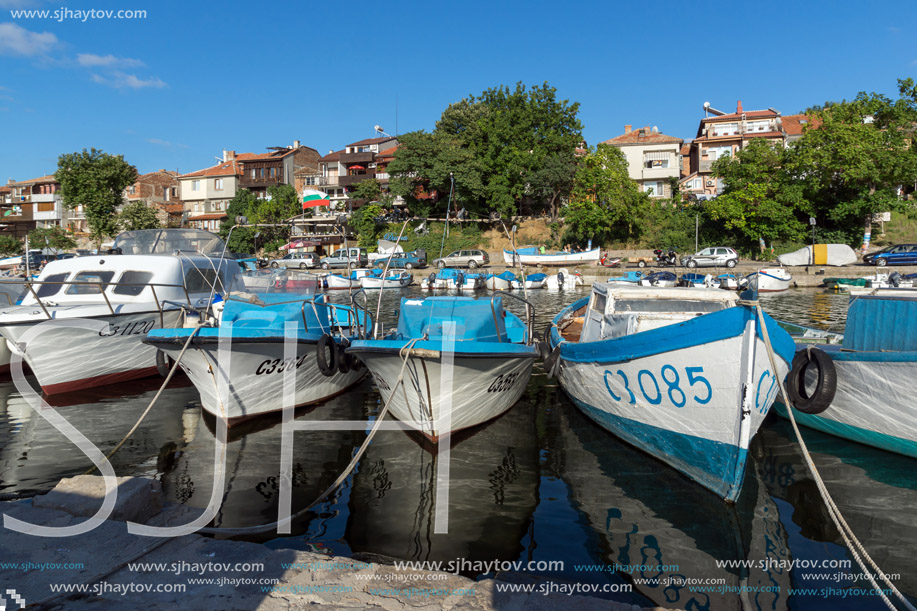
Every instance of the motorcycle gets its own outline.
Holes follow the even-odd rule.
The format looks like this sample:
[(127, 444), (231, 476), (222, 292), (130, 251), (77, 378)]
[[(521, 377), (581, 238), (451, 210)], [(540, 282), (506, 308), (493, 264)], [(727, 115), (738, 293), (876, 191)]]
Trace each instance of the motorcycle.
[(678, 262), (678, 258), (677, 254), (674, 250), (670, 250), (667, 252), (661, 249), (655, 249), (653, 252), (656, 257), (656, 262), (659, 267), (672, 266), (677, 266)]
[(619, 257), (610, 257), (605, 252), (599, 262), (599, 265), (610, 268), (614, 268), (619, 267), (623, 259)]

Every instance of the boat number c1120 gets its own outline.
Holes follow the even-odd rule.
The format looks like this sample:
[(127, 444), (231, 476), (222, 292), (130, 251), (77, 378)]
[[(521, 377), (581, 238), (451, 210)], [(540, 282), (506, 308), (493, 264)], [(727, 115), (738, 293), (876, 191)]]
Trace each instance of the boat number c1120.
[(108, 330), (99, 331), (99, 336), (102, 337), (137, 335), (145, 335), (151, 331), (155, 324), (155, 320), (148, 320), (144, 321), (137, 321), (128, 323), (122, 326), (109, 323)]

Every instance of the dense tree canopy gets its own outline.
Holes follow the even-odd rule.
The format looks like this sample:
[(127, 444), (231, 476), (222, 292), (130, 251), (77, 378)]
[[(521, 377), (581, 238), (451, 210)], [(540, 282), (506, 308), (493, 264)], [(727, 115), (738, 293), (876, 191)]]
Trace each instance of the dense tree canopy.
[[(525, 197), (532, 197), (555, 205), (569, 191), (575, 150), (582, 140), (582, 126), (577, 116), (579, 104), (556, 98), (556, 90), (547, 84), (529, 89), (519, 82), (514, 89), (502, 86), (486, 90), (479, 96), (470, 96), (451, 105), (444, 111), (432, 134), (416, 132), (399, 137), (399, 147), (388, 169), (393, 178), (392, 192), (405, 198), (414, 213), (428, 213), (431, 206), (424, 194), (434, 190), (441, 194), (449, 193), (453, 177), (455, 209), (463, 207), (472, 215), (485, 216), (493, 209), (503, 214), (517, 214)], [(556, 168), (566, 169), (570, 173), (561, 179), (556, 176)]]
[(142, 201), (137, 201), (125, 205), (118, 216), (118, 224), (121, 230), (127, 231), (159, 228), (161, 225), (156, 210)]
[(123, 201), (123, 191), (136, 180), (137, 170), (125, 161), (122, 155), (113, 156), (93, 148), (79, 153), (62, 154), (58, 160), (58, 169), (54, 176), (61, 185), (61, 192), (64, 205), (72, 209), (82, 204), (93, 239), (100, 243), (105, 236), (112, 236), (119, 231), (115, 211)]

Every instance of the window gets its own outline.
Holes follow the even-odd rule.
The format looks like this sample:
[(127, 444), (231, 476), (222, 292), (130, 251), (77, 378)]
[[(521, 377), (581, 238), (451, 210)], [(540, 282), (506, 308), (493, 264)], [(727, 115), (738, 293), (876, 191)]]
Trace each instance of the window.
[(134, 185), (131, 185), (128, 190), (129, 194), (133, 195), (136, 191), (136, 189)]
[(56, 274), (48, 276), (43, 282), (48, 282), (41, 284), (36, 293), (39, 298), (47, 297), (58, 293), (63, 285), (54, 283), (65, 282), (69, 274), (67, 272), (62, 274)]
[(199, 191), (200, 189), (200, 182), (199, 180), (195, 180), (191, 182), (192, 187), (192, 191)]
[(256, 177), (256, 169), (252, 168), (250, 174), (251, 179), (255, 179)]
[(114, 275), (114, 271), (89, 271), (78, 273), (73, 280), (74, 283), (93, 283), (91, 284), (71, 284), (65, 293), (80, 295), (98, 294), (107, 288), (111, 280)]
[(274, 179), (275, 175), (276, 168), (270, 168), (270, 177)]
[(738, 132), (738, 123), (720, 123), (714, 125), (714, 136), (721, 136), (737, 134)]
[(221, 178), (216, 178), (218, 179), (214, 179), (214, 189), (217, 190), (223, 190), (223, 179)]
[(651, 196), (664, 196), (664, 183), (660, 181), (653, 181), (644, 183), (644, 192)]
[(644, 167), (648, 169), (657, 168), (668, 168), (671, 155), (669, 152), (661, 151), (654, 152), (648, 152), (644, 153)]
[(760, 120), (758, 121), (750, 121), (746, 123), (746, 129), (747, 133), (759, 132), (763, 132), (768, 131), (769, 127), (769, 121), (765, 120)]
[(705, 150), (707, 154), (710, 161), (714, 161), (721, 158), (726, 155), (732, 155), (732, 146), (723, 146), (721, 147), (711, 147)]
[(118, 295), (135, 296), (140, 294), (145, 288), (152, 278), (153, 274), (151, 272), (135, 271), (127, 271), (123, 273), (111, 293)]
[(184, 284), (188, 293), (210, 292), (216, 279), (216, 275), (214, 269), (206, 269), (202, 270), (195, 268), (186, 270), (185, 280)]
[(219, 201), (214, 203), (214, 210), (221, 211), (223, 203)]

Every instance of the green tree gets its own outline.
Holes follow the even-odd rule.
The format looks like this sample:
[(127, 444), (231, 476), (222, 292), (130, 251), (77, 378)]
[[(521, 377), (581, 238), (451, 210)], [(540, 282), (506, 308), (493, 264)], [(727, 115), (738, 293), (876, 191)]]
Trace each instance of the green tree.
[(227, 241), (227, 248), (232, 252), (254, 254), (256, 250), (255, 234), (259, 232), (257, 228), (243, 227), (237, 227), (230, 236), (230, 231), (236, 223), (236, 219), (241, 216), (246, 217), (249, 223), (253, 222), (250, 218), (251, 211), (258, 201), (252, 192), (246, 189), (240, 189), (228, 205), (226, 210), (227, 219), (222, 222), (218, 233), (220, 237)]
[(291, 236), (292, 223), (288, 222), (293, 218), (302, 214), (302, 203), (294, 188), (290, 185), (281, 185), (268, 187), (268, 198), (262, 199), (255, 198), (250, 204), (248, 217), (250, 224), (264, 224), (269, 226), (256, 228), (261, 235), (266, 248), (283, 241), (289, 240)]
[(0, 235), (0, 255), (13, 255), (22, 253), (24, 249), (22, 242), (18, 239), (10, 235)]
[(600, 144), (580, 160), (575, 177), (570, 203), (565, 214), (565, 240), (582, 242), (591, 237), (594, 244), (602, 244), (614, 239), (630, 241), (637, 239), (643, 222), (651, 205), (648, 195), (639, 191), (637, 184), (629, 176), (626, 158), (620, 149), (610, 145)]
[(375, 219), (382, 215), (382, 206), (377, 203), (370, 203), (362, 207), (353, 213), (349, 222), (350, 227), (355, 231), (358, 237), (358, 246), (366, 248), (372, 248), (376, 246), (379, 236), (384, 230), (386, 226), (377, 224)]
[(356, 185), (351, 196), (352, 199), (364, 200), (367, 202), (371, 202), (378, 201), (382, 196), (382, 189), (380, 183), (375, 179), (369, 179), (361, 182)]
[(29, 233), (30, 248), (48, 248), (58, 251), (63, 251), (77, 248), (77, 243), (73, 238), (71, 234), (61, 227), (56, 225), (48, 227), (37, 227)]
[(70, 209), (83, 205), (92, 238), (100, 245), (103, 237), (114, 235), (118, 229), (115, 211), (123, 201), (123, 191), (136, 180), (137, 170), (125, 161), (122, 155), (113, 156), (93, 148), (79, 153), (62, 154), (58, 160), (58, 169), (54, 176), (61, 185), (61, 192), (64, 205)]
[(118, 224), (121, 230), (128, 231), (159, 228), (161, 224), (156, 211), (154, 208), (141, 201), (137, 201), (125, 205), (118, 216)]
[(528, 183), (534, 195), (547, 205), (552, 221), (556, 221), (561, 200), (569, 195), (573, 187), (576, 170), (576, 162), (572, 151), (556, 153), (549, 155), (541, 166), (535, 169), (529, 177)]
[(861, 92), (854, 100), (830, 105), (812, 114), (810, 124), (818, 127), (808, 129), (787, 154), (787, 172), (801, 185), (821, 228), (834, 229), (847, 235), (852, 244), (856, 244), (860, 227), (870, 234), (872, 214), (879, 212), (900, 210), (905, 206), (898, 193), (900, 185), (912, 185), (917, 179), (917, 154), (911, 146), (917, 113), (917, 93), (912, 79), (899, 80), (899, 99), (894, 101), (881, 94)]
[(713, 164), (712, 172), (724, 180), (724, 192), (717, 197), (705, 203), (704, 208), (709, 219), (720, 224), (726, 233), (734, 234), (748, 250), (753, 251), (761, 238), (768, 242), (804, 239), (807, 226), (803, 221), (811, 207), (803, 195), (801, 185), (784, 171), (786, 149), (763, 139), (753, 139), (733, 157), (727, 156), (720, 158)]
[(479, 96), (470, 96), (451, 105), (444, 111), (432, 134), (417, 132), (400, 137), (395, 159), (387, 168), (393, 177), (392, 191), (407, 198), (409, 206), (421, 204), (412, 194), (433, 190), (446, 195), (451, 185), (450, 174), (454, 175), (456, 208), (464, 207), (470, 214), (483, 216), (493, 209), (505, 215), (517, 213), (524, 196), (542, 197), (547, 202), (560, 198), (555, 193), (563, 183), (542, 170), (547, 165), (554, 167), (570, 159), (581, 140), (582, 125), (577, 117), (579, 104), (557, 99), (555, 89), (546, 84), (529, 89), (519, 82), (514, 89), (502, 86), (486, 90)]

